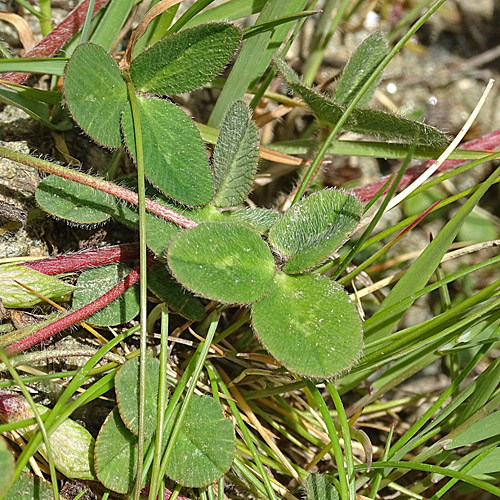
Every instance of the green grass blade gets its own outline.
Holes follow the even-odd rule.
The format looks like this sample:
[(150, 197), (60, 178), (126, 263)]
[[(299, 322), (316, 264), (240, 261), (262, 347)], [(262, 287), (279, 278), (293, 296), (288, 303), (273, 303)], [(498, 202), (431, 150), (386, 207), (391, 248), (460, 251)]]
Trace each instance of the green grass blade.
[(39, 57), (41, 58), (18, 58), (0, 59), (0, 73), (13, 71), (18, 72), (22, 72), (46, 74), (50, 74), (58, 76), (63, 76), (65, 67), (68, 60), (66, 57), (61, 57), (45, 58)]
[(104, 14), (100, 22), (94, 31), (90, 39), (90, 41), (102, 46), (106, 51), (110, 51), (112, 48), (116, 38), (120, 32), (128, 18), (132, 7), (136, 4), (136, 0), (112, 0), (108, 5)]
[[(500, 174), (500, 168), (497, 168), (461, 208), (433, 240), (391, 291), (378, 310), (373, 318), (383, 318), (385, 309), (403, 300), (424, 286), (435, 271), (442, 258), (455, 238), (462, 224), (484, 194), (494, 183)], [(383, 324), (378, 331), (373, 333), (369, 340), (373, 341), (388, 335), (396, 325), (405, 312), (403, 312), (394, 316)]]

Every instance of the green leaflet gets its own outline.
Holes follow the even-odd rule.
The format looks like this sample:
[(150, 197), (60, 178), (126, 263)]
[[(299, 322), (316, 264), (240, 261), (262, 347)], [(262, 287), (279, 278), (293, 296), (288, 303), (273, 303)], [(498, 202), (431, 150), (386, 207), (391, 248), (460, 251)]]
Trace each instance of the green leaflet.
[[(379, 111), (368, 109), (361, 109), (355, 108), (344, 123), (343, 129), (362, 134), (403, 142), (415, 142), (420, 145), (427, 145), (436, 147), (447, 144), (446, 137), (434, 127), (402, 117)], [(334, 125), (344, 113), (344, 107), (334, 101), (329, 97), (303, 85), (295, 72), (283, 60), (274, 60), (279, 72), (293, 91), (304, 100), (319, 120), (330, 125)]]
[(292, 274), (305, 271), (324, 260), (345, 242), (349, 235), (356, 227), (360, 219), (362, 208), (360, 201), (354, 196), (339, 190), (322, 190), (308, 197), (291, 207), (276, 223), (269, 232), (269, 241), (274, 248), (279, 251), (286, 263), (282, 269), (286, 272)]
[[(353, 98), (358, 92), (387, 53), (387, 44), (382, 33), (376, 32), (369, 36), (356, 50), (350, 59), (344, 70), (333, 95), (333, 99), (342, 106), (347, 106)], [(357, 105), (360, 107), (368, 106), (381, 78), (381, 74), (379, 77), (364, 95)]]
[[(120, 415), (127, 428), (137, 436), (139, 432), (139, 358), (136, 357), (127, 361), (118, 371), (115, 377), (115, 388)], [(144, 434), (146, 439), (150, 438), (156, 430), (157, 407), (158, 395), (159, 373), (159, 363), (157, 359), (148, 356), (146, 357), (145, 386), (146, 392), (144, 413), (145, 417), (144, 424)]]
[(355, 306), (341, 286), (321, 275), (306, 275), (290, 276), (283, 273), (277, 273), (270, 293), (260, 301), (252, 305), (252, 323), (256, 333), (269, 353), (292, 371), (307, 377), (318, 378), (330, 378), (350, 368), (359, 357), (362, 347), (362, 330), (361, 321)]
[(190, 401), (172, 454), (166, 468), (166, 472), (169, 477), (184, 486), (191, 487), (202, 487), (216, 481), (227, 472), (232, 463), (235, 449), (235, 437), (232, 422), (223, 416), (220, 404), (212, 398), (207, 396), (194, 396)]
[(67, 65), (64, 82), (64, 93), (68, 107), (74, 119), (83, 130), (98, 143), (106, 147), (115, 148), (120, 147), (122, 143), (120, 131), (120, 117), (127, 100), (127, 91), (126, 84), (117, 65), (109, 53), (101, 46), (91, 43), (86, 43), (77, 47)]
[(148, 287), (158, 298), (166, 303), (169, 307), (177, 313), (188, 319), (198, 321), (202, 319), (205, 314), (205, 310), (201, 302), (175, 280), (169, 272), (165, 263), (161, 262), (156, 262), (150, 269), (148, 273)]
[(252, 228), (237, 223), (215, 222), (206, 222), (190, 230), (181, 232), (172, 242), (169, 247), (167, 257), (170, 268), (175, 278), (192, 291), (208, 298), (229, 303), (251, 303), (263, 297), (271, 287), (275, 269), (274, 259), (267, 245)]
[(242, 101), (237, 101), (229, 109), (223, 121), (215, 147), (213, 157), (214, 178), (216, 194), (212, 203), (218, 207), (229, 207), (236, 206), (242, 203), (249, 192), (257, 170), (258, 154), (258, 135), (256, 127), (250, 116), (248, 107)]
[(227, 23), (209, 23), (181, 31), (166, 38), (145, 51), (135, 58), (130, 67), (131, 78), (137, 91), (163, 95), (169, 95), (189, 92), (212, 80), (226, 66), (241, 40), (241, 31), (234, 25)]
[(71, 292), (73, 291), (74, 287), (52, 276), (48, 276), (23, 266), (12, 263), (0, 265), (0, 298), (4, 306), (8, 308), (22, 308), (31, 307), (44, 301), (31, 292), (25, 289), (15, 282), (17, 281), (27, 286), (46, 297), (58, 302), (64, 302), (69, 300)]
[(35, 193), (35, 197), (38, 204), (43, 210), (54, 216), (77, 223), (84, 224), (95, 224), (104, 222), (110, 218), (115, 208), (116, 202), (115, 198), (103, 192), (76, 182), (53, 175), (50, 175), (41, 181)]
[(238, 221), (250, 224), (252, 226), (257, 230), (263, 233), (268, 233), (271, 228), (278, 220), (281, 216), (281, 214), (271, 209), (259, 208), (245, 208), (241, 209), (235, 209), (222, 212), (222, 215), (226, 217), (233, 218)]
[[(88, 304), (103, 295), (112, 288), (130, 272), (130, 268), (122, 264), (111, 264), (106, 266), (102, 266), (82, 272), (78, 280), (76, 288), (73, 294), (73, 309), (76, 310)], [(139, 290), (136, 283), (118, 298), (96, 313), (87, 318), (88, 323), (100, 326), (109, 326), (125, 323), (133, 319), (139, 312)]]
[(95, 451), (95, 467), (97, 476), (104, 486), (118, 493), (126, 493), (132, 490), (135, 480), (137, 464), (137, 437), (131, 432), (127, 428), (121, 419), (117, 406), (109, 414), (101, 428), (98, 436), (96, 440)]
[[(137, 98), (141, 122), (144, 153), (145, 174), (150, 182), (170, 197), (188, 205), (202, 205), (207, 203), (213, 198), (213, 180), (204, 144), (196, 126), (178, 106), (166, 100), (155, 98), (138, 97)], [(136, 152), (132, 118), (130, 106), (126, 106), (122, 121), (125, 143), (132, 157), (136, 158)]]

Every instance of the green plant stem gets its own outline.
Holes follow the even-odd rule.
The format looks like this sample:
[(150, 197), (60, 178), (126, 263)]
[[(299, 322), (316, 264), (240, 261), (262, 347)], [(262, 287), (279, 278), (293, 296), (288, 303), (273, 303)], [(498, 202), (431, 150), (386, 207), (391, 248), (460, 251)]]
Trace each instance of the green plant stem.
[(90, 36), (92, 18), (94, 10), (95, 0), (89, 0), (88, 8), (80, 39), (80, 43), (84, 43), (88, 41)]
[(157, 422), (155, 440), (155, 448), (152, 472), (152, 476), (149, 495), (149, 500), (153, 500), (156, 498), (153, 493), (157, 491), (160, 479), (161, 479), (160, 470), (162, 454), (163, 431), (165, 426), (164, 417), (168, 399), (167, 376), (168, 354), (168, 310), (163, 303), (161, 314), (161, 337), (160, 360), (160, 372), (158, 394)]
[(128, 73), (124, 72), (124, 76), (127, 84), (128, 96), (132, 113), (136, 156), (138, 193), (139, 237), (140, 259), (139, 267), (140, 271), (140, 347), (139, 381), (138, 450), (137, 471), (136, 475), (137, 479), (134, 492), (134, 500), (139, 500), (140, 496), (144, 449), (145, 394), (146, 390), (145, 384), (146, 372), (147, 342), (147, 261), (145, 193), (144, 158), (141, 124), (135, 89)]
[[(162, 476), (164, 475), (169, 461), (174, 449), (183, 421), (184, 416), (186, 412), (202, 370), (218, 325), (220, 317), (220, 311), (215, 312), (215, 313), (204, 341), (202, 344), (202, 349), (197, 359), (195, 368), (191, 377), (190, 384), (186, 392), (184, 400), (179, 411), (174, 425), (170, 434), (168, 443), (162, 458), (160, 473)], [(168, 405), (173, 409), (173, 406)]]
[[(379, 489), (383, 474), (383, 472), (379, 470), (376, 474), (371, 484), (371, 491), (369, 497), (371, 499), (375, 499), (377, 495)], [(381, 462), (387, 461), (390, 448), (394, 431), (394, 424), (390, 428), (389, 433), (387, 437), (386, 444), (384, 448), (384, 451)]]
[[(139, 203), (138, 193), (132, 191), (99, 178), (86, 174), (82, 173), (66, 167), (22, 153), (12, 151), (4, 147), (0, 147), (0, 157), (8, 159), (66, 179), (86, 185), (124, 200), (137, 206)], [(198, 225), (196, 222), (172, 210), (157, 203), (150, 199), (145, 199), (145, 209), (184, 228), (192, 228)]]
[(39, 5), (41, 17), (40, 15), (40, 23), (42, 34), (45, 38), (52, 30), (52, 24), (51, 20), (52, 16), (51, 7), (51, 0), (40, 0)]
[(324, 53), (336, 29), (344, 16), (350, 0), (341, 0), (333, 19), (327, 32), (327, 25), (332, 12), (338, 2), (337, 0), (328, 0), (324, 6), (323, 13), (317, 28), (317, 35), (312, 44), (312, 49), (308, 57), (304, 66), (304, 81), (306, 85), (311, 85), (314, 81), (315, 77), (323, 58)]
[(57, 483), (57, 474), (55, 469), (52, 451), (49, 436), (46, 429), (45, 424), (30, 394), (25, 385), (21, 380), (19, 375), (8, 359), (4, 352), (0, 348), (0, 357), (5, 365), (6, 365), (12, 377), (16, 381), (20, 388), (29, 405), (40, 430), (45, 446), (47, 454), (47, 459), (49, 466), (54, 500), (59, 500), (59, 495)]
[(444, 0), (437, 0), (429, 9), (408, 31), (381, 62), (373, 72), (346, 108), (345, 112), (335, 126), (331, 131), (311, 164), (295, 194), (292, 204), (296, 203), (301, 198), (319, 167), (331, 143), (340, 130), (350, 114), (356, 106), (365, 93), (376, 80), (395, 55), (440, 6), (446, 1)]
[(339, 493), (341, 500), (346, 500), (350, 499), (349, 486), (346, 472), (344, 464), (344, 458), (340, 444), (339, 438), (334, 424), (328, 408), (324, 400), (316, 386), (311, 381), (306, 381), (306, 386), (311, 393), (319, 409), (324, 422), (327, 429), (336, 463), (339, 477)]

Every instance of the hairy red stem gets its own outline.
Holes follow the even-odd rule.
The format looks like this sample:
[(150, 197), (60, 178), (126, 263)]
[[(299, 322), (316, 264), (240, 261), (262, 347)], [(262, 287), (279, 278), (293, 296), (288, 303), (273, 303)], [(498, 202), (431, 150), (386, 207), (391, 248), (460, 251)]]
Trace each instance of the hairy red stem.
[(16, 341), (5, 349), (6, 355), (11, 355), (16, 354), (74, 325), (102, 309), (120, 296), (129, 288), (137, 282), (139, 278), (139, 266), (137, 266), (121, 281), (110, 290), (96, 300), (42, 328), (36, 332), (23, 339)]
[[(65, 19), (54, 29), (28, 52), (23, 56), (27, 58), (42, 57), (49, 57), (57, 53), (80, 29), (84, 23), (88, 9), (89, 0), (86, 0), (71, 11)], [(3, 75), (2, 79), (11, 83), (22, 84), (27, 80), (32, 73), (20, 72), (8, 72)], [(95, 0), (93, 16), (107, 4), (110, 0)]]
[[(85, 185), (117, 197), (137, 206), (139, 202), (137, 193), (107, 181), (59, 165), (49, 161), (33, 157), (27, 154), (16, 152), (0, 146), (0, 157), (6, 158), (24, 165), (30, 166), (47, 173), (56, 175), (63, 178)], [(146, 210), (174, 223), (185, 228), (194, 228), (199, 224), (183, 215), (152, 200), (146, 198), (145, 203)]]
[[(493, 151), (500, 146), (500, 129), (461, 145), (461, 148), (474, 150)], [(362, 202), (366, 202), (376, 195), (388, 180), (390, 176), (385, 176), (371, 183), (361, 187), (353, 188), (350, 192), (356, 195)], [(434, 161), (429, 161), (412, 167), (408, 168), (402, 177), (397, 189), (397, 193), (401, 191), (409, 185), (434, 163)], [(446, 160), (436, 172), (437, 173), (451, 169), (465, 163), (465, 160)], [(390, 188), (390, 184), (385, 190), (384, 194), (388, 192)]]
[(62, 255), (35, 261), (27, 262), (19, 264), (34, 270), (47, 275), (55, 275), (118, 262), (125, 262), (133, 260), (139, 257), (139, 245), (135, 243), (116, 245), (103, 248), (84, 250), (80, 252)]

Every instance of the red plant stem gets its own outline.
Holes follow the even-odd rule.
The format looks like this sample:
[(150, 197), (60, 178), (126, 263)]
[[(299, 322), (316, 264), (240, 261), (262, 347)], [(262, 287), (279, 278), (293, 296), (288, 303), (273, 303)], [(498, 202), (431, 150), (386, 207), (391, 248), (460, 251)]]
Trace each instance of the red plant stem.
[[(173, 492), (169, 488), (165, 488), (164, 500), (169, 500), (171, 497)], [(147, 486), (141, 490), (141, 495), (145, 497), (149, 495), (150, 488), (151, 487)], [(178, 495), (177, 498), (179, 500), (188, 500), (190, 499), (182, 495)], [(160, 498), (158, 494), (157, 499), (157, 500)]]
[[(89, 0), (86, 0), (71, 11), (65, 19), (53, 30), (29, 51), (23, 56), (27, 58), (44, 57), (49, 57), (57, 53), (80, 29), (84, 23), (88, 9)], [(32, 73), (20, 72), (8, 72), (3, 75), (2, 79), (11, 83), (22, 84), (27, 80)], [(95, 0), (93, 16), (107, 4), (110, 0)]]
[(21, 265), (47, 275), (55, 275), (118, 262), (125, 262), (133, 260), (139, 257), (139, 247), (137, 243), (130, 243), (128, 244), (116, 245), (103, 248), (84, 250), (80, 252), (62, 255), (34, 261), (22, 263)]
[[(54, 163), (22, 153), (16, 152), (0, 146), (0, 156), (8, 159), (69, 180), (80, 183), (122, 199), (137, 206), (138, 204), (138, 194), (135, 192), (99, 178), (70, 169)], [(193, 228), (198, 225), (196, 222), (178, 213), (173, 210), (151, 200), (146, 198), (145, 202), (146, 210), (174, 223), (185, 228)]]
[[(479, 150), (492, 152), (500, 146), (500, 129), (461, 145), (461, 148), (475, 150)], [(387, 181), (390, 176), (385, 176), (374, 182), (361, 187), (353, 188), (350, 192), (358, 197), (362, 202), (366, 202), (375, 196)], [(397, 193), (401, 191), (409, 185), (434, 163), (432, 160), (409, 168), (403, 175), (397, 189)], [(442, 172), (466, 163), (462, 160), (447, 160), (441, 166), (436, 173)], [(390, 185), (385, 190), (384, 194), (388, 192)]]
[(139, 267), (137, 266), (121, 281), (110, 290), (96, 300), (42, 328), (34, 333), (23, 339), (16, 341), (5, 349), (6, 354), (10, 356), (18, 353), (76, 324), (100, 310), (122, 295), (125, 291), (137, 282), (139, 278)]

